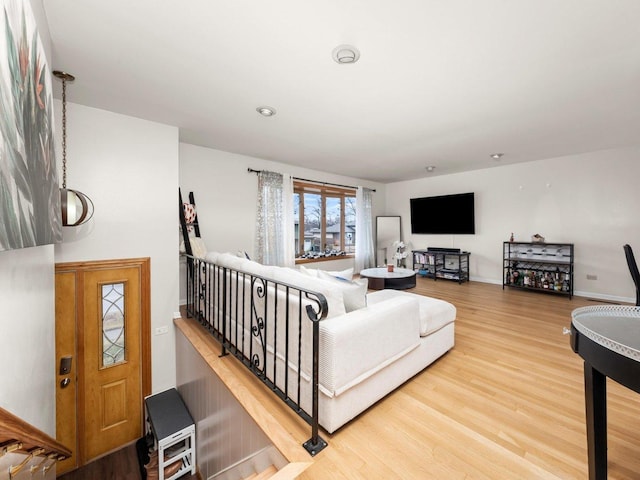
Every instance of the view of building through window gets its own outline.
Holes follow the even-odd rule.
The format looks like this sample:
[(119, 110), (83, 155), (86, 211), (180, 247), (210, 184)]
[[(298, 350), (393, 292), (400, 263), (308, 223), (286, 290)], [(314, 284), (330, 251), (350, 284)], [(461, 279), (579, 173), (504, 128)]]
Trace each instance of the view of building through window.
[(297, 258), (319, 258), (329, 256), (355, 254), (356, 233), (355, 229), (356, 205), (355, 190), (330, 186), (309, 184), (301, 182), (294, 182), (295, 249)]

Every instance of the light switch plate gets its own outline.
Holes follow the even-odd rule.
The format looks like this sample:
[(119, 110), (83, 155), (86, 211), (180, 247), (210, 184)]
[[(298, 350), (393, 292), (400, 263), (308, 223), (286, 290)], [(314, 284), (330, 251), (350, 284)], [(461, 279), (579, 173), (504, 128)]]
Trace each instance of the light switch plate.
[(156, 327), (155, 329), (155, 333), (156, 335), (160, 335), (167, 334), (168, 332), (168, 326), (163, 326), (161, 327)]

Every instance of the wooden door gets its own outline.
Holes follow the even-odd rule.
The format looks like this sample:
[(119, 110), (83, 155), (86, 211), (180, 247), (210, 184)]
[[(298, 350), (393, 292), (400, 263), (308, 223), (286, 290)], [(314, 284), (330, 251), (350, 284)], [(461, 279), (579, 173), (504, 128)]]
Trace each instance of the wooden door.
[[(59, 472), (81, 466), (92, 460), (138, 439), (143, 433), (143, 396), (150, 394), (149, 281), (149, 259), (128, 260), (56, 265), (56, 346), (58, 361), (56, 368), (57, 383), (57, 425), (58, 439), (71, 447), (75, 446), (74, 455), (67, 465), (60, 465)], [(73, 355), (69, 377), (60, 370), (61, 359)]]
[[(55, 309), (56, 323), (55, 330), (56, 352), (56, 424), (56, 432), (57, 440), (72, 451), (72, 455), (63, 461), (58, 462), (56, 469), (58, 475), (74, 469), (79, 466), (77, 462), (78, 453), (77, 436), (77, 365), (76, 320), (77, 316), (76, 305), (76, 286), (77, 280), (75, 271), (62, 271), (55, 274)], [(63, 358), (70, 358), (70, 363), (67, 371), (60, 372), (60, 363)]]

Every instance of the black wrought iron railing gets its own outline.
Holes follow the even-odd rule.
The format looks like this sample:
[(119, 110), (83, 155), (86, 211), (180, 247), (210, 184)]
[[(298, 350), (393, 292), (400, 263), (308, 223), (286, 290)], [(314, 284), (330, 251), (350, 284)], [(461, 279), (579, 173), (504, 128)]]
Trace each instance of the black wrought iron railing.
[(197, 319), (222, 346), (222, 355), (232, 354), (294, 411), (311, 426), (311, 438), (302, 445), (313, 457), (328, 444), (319, 436), (318, 400), (319, 396), (319, 321), (327, 316), (328, 306), (325, 297), (321, 294), (254, 274), (219, 265), (215, 263), (187, 255), (187, 303), (186, 308), (188, 316)]

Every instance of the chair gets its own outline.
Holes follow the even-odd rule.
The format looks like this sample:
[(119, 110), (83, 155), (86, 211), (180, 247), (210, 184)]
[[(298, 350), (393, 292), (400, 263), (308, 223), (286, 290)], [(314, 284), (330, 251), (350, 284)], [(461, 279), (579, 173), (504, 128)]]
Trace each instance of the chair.
[(636, 288), (636, 306), (640, 306), (640, 275), (631, 246), (626, 243), (623, 247), (630, 272)]

